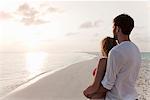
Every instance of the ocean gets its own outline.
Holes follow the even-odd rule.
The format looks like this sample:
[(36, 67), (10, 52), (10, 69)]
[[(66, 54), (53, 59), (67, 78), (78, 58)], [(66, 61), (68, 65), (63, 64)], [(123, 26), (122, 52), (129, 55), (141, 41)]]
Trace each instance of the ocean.
[[(4, 96), (5, 95), (13, 90), (19, 86), (38, 76), (47, 72), (54, 72), (57, 70), (68, 67), (69, 65), (83, 61), (95, 58), (95, 57), (99, 57), (98, 52), (69, 52), (71, 53), (65, 52), (59, 52), (55, 53), (45, 52), (26, 52), (22, 53), (16, 52), (18, 53), (10, 52), (0, 53), (0, 97)], [(150, 67), (150, 52), (142, 52), (141, 54), (142, 58), (142, 62), (141, 71), (139, 76), (139, 80), (137, 82), (137, 92), (138, 90), (140, 100), (149, 100), (146, 98), (149, 98), (150, 94), (149, 95), (150, 85), (150, 79), (149, 75)]]

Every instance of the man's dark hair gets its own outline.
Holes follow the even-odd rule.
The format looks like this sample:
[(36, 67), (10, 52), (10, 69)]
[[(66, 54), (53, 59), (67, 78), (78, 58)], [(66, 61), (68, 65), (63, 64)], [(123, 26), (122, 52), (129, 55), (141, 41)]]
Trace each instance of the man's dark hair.
[(130, 35), (131, 32), (134, 27), (134, 22), (133, 17), (132, 19), (129, 15), (125, 14), (120, 14), (122, 15), (117, 15), (119, 16), (115, 17), (113, 21), (114, 21), (114, 26), (116, 26), (120, 27), (123, 33), (123, 34), (128, 35)]

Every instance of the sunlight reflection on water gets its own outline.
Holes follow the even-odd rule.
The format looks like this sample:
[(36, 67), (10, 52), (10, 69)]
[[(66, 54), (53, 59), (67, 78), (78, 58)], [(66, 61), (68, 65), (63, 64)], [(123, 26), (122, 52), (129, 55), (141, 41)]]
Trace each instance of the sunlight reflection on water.
[(47, 60), (48, 54), (44, 52), (29, 52), (31, 53), (27, 53), (26, 56), (26, 68), (30, 75), (29, 76), (31, 77), (41, 72), (42, 70), (42, 66), (43, 68), (46, 58)]

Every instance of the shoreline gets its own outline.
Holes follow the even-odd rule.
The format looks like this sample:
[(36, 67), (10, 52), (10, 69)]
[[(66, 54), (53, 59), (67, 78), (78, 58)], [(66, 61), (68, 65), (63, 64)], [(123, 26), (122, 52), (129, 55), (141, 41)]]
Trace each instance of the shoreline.
[[(65, 99), (69, 98), (72, 100), (74, 99), (72, 98), (78, 98), (81, 100), (81, 98), (84, 98), (81, 90), (81, 84), (82, 86), (82, 90), (87, 87), (87, 84), (88, 86), (91, 79), (92, 81), (92, 75), (91, 73), (93, 68), (96, 66), (98, 57), (94, 57), (93, 59), (88, 60), (79, 62), (60, 69), (54, 72), (50, 72), (38, 75), (38, 77), (37, 77), (32, 80), (31, 80), (20, 86), (13, 91), (7, 94), (7, 95), (1, 98), (4, 100), (12, 100), (12, 98), (15, 98), (14, 100), (17, 100), (16, 98), (20, 98), (18, 100), (22, 100), (25, 98), (29, 100), (34, 100), (33, 98), (35, 98), (35, 100), (41, 100), (44, 97), (51, 100), (51, 99), (54, 100), (58, 98)], [(55, 94), (59, 94), (62, 89), (61, 88), (64, 88), (67, 90), (68, 89), (68, 95), (64, 94), (57, 95)], [(68, 82), (76, 81), (73, 85), (69, 87), (70, 88), (65, 88), (66, 84), (68, 80)], [(46, 85), (49, 85), (55, 85), (52, 87), (48, 87), (51, 89), (42, 92), (45, 94), (41, 93), (43, 88), (46, 88)], [(79, 90), (73, 92), (76, 92), (72, 94), (72, 92), (70, 95), (70, 91), (71, 91), (77, 87), (80, 87)], [(62, 77), (59, 85), (57, 82), (58, 86), (57, 87), (55, 83), (54, 82), (60, 81), (56, 79)], [(79, 68), (81, 68), (84, 73), (85, 71), (85, 74), (83, 74), (79, 72), (77, 71), (81, 69)], [(35, 92), (36, 93), (28, 94), (31, 90)], [(50, 94), (52, 93), (48, 94), (47, 93), (51, 91), (54, 91), (50, 97)], [(75, 76), (75, 74), (79, 74), (79, 77)], [(57, 88), (60, 87), (61, 90), (54, 88)], [(85, 79), (80, 79), (81, 77), (80, 76)], [(37, 92), (36, 94), (37, 90), (42, 90)], [(76, 82), (81, 82), (80, 84)], [(37, 85), (40, 83), (42, 85)], [(39, 97), (36, 95), (39, 94)], [(78, 92), (80, 89), (80, 93)], [(75, 95), (77, 96), (73, 96), (73, 94)], [(88, 72), (86, 71), (87, 69), (88, 71)], [(51, 81), (49, 80), (50, 78), (51, 80)], [(64, 91), (63, 89), (62, 93)], [(90, 78), (87, 77), (89, 76)], [(84, 82), (86, 81), (87, 83)], [(74, 72), (72, 72), (73, 70)], [(47, 84), (48, 82), (49, 84)], [(44, 83), (45, 85), (43, 85)], [(20, 96), (21, 94), (21, 98)], [(80, 67), (81, 66), (83, 67)], [(63, 79), (65, 80), (62, 80)], [(38, 88), (35, 88), (36, 87)], [(48, 95), (45, 95), (46, 94)], [(30, 99), (31, 98), (33, 99)]]
[[(28, 78), (23, 80), (22, 82), (20, 78), (20, 82), (17, 82), (17, 84), (13, 83), (13, 85), (10, 85), (8, 87), (4, 87), (2, 90), (1, 88), (0, 95), (1, 93), (0, 98), (3, 97), (8, 94), (15, 90), (19, 87), (33, 80), (38, 77), (40, 77), (45, 74), (47, 73), (52, 74), (56, 72), (64, 69), (72, 65), (72, 64), (79, 63), (83, 61), (89, 60), (94, 58), (98, 56), (94, 54), (89, 54), (88, 52), (72, 52), (74, 53), (78, 53), (78, 55), (81, 53), (81, 55), (86, 56), (83, 58), (82, 56), (81, 59), (77, 60), (79, 59), (76, 60), (76, 59), (70, 62), (65, 64), (65, 65), (58, 67), (54, 69), (51, 69), (43, 71), (43, 72), (33, 76), (33, 77)], [(89, 58), (84, 58), (87, 56), (85, 55), (89, 55), (87, 57)], [(12, 83), (8, 81), (9, 83), (10, 84)]]

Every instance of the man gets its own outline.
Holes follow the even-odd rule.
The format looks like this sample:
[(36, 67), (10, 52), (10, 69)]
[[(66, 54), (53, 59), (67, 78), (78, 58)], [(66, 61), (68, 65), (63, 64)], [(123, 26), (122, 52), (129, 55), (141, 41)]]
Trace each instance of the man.
[[(115, 20), (112, 21), (114, 22), (113, 29), (114, 38), (118, 41), (119, 44), (113, 48), (112, 49), (109, 54), (107, 62), (107, 66), (106, 70), (105, 75), (101, 83), (101, 86), (99, 90), (99, 93), (106, 93), (106, 97), (105, 100), (137, 100), (137, 94), (135, 88), (136, 79), (137, 79), (140, 67), (141, 61), (140, 51), (139, 50), (136, 45), (132, 42), (131, 41), (129, 35), (130, 37), (131, 32), (134, 27), (134, 21), (129, 15), (125, 14), (122, 14), (113, 19)], [(88, 95), (85, 91), (84, 94), (84, 95), (88, 97), (89, 93)]]

